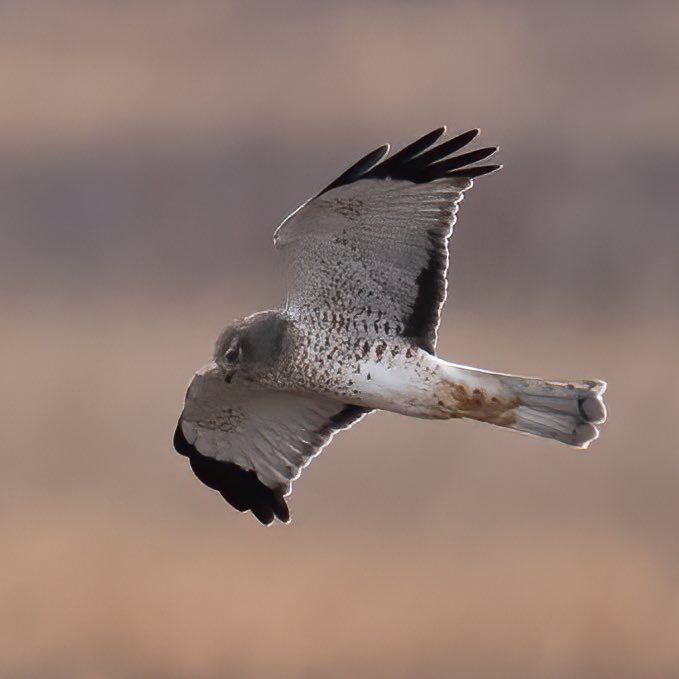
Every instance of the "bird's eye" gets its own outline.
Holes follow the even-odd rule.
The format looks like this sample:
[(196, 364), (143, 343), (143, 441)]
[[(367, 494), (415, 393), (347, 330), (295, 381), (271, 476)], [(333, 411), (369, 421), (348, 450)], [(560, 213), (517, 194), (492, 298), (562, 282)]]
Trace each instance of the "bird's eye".
[(238, 345), (234, 344), (229, 349), (225, 354), (225, 359), (230, 362), (235, 362), (238, 358), (240, 353), (240, 349)]

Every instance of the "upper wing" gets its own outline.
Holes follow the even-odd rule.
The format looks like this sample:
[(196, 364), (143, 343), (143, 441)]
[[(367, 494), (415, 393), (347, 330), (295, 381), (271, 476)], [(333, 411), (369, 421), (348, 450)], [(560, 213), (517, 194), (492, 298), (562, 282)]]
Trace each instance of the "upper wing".
[(262, 523), (270, 524), (276, 517), (285, 522), (289, 521), (289, 510), (284, 498), (291, 491), (291, 482), (299, 476), (301, 471), (337, 431), (348, 427), (370, 411), (333, 400), (254, 388), (236, 387), (226, 383), (214, 364), (209, 364), (195, 375), (189, 387), (174, 438), (174, 449), (189, 458), (193, 471), (202, 482), (216, 490), (233, 506), (240, 511), (250, 510)]
[(381, 335), (399, 335), (412, 338), (417, 345), (430, 352), (434, 352), (441, 308), (446, 296), (448, 257), (448, 241), (463, 192), (471, 187), (473, 178), (497, 170), (499, 165), (469, 166), (492, 155), (497, 147), (483, 148), (450, 157), (477, 136), (479, 130), (473, 130), (436, 145), (446, 128), (439, 128), (383, 161), (390, 148), (384, 146), (364, 157), (317, 195), (289, 216), (275, 232), (274, 241), (283, 254), (291, 277), (287, 308), (290, 314), (320, 316), (327, 312), (329, 320), (340, 325), (355, 322), (359, 316), (365, 332)]

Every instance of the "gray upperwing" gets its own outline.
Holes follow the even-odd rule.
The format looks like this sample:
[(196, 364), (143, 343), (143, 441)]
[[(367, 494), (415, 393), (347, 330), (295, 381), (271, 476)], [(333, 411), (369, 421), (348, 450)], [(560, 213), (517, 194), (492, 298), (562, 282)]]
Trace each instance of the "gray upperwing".
[(492, 154), (495, 147), (481, 149), (457, 156), (447, 157), (476, 137), (477, 131), (471, 131), (435, 146), (430, 146), (444, 133), (441, 128), (373, 167), (369, 163), (382, 157), (379, 153), (369, 155), (331, 184), (328, 188), (293, 212), (277, 229), (273, 239), (284, 257), (289, 274), (288, 311), (291, 315), (323, 317), (323, 312), (334, 313), (337, 324), (358, 321), (365, 324), (364, 331), (379, 336), (398, 335), (411, 338), (423, 349), (434, 353), (441, 308), (446, 297), (449, 240), (462, 194), (472, 186), (472, 178), (496, 170), (499, 166), (467, 166)]

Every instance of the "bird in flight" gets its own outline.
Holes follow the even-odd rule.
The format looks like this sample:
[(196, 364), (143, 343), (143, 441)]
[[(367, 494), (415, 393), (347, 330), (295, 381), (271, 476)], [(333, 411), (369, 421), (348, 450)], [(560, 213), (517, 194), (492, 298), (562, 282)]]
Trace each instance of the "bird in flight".
[(261, 523), (289, 522), (287, 499), (293, 481), (339, 430), (346, 429), (377, 408), (418, 418), (440, 419), (468, 418), (585, 448), (597, 437), (606, 415), (602, 397), (607, 384), (598, 380), (554, 381), (496, 373), (446, 362), (435, 355), (437, 332), (447, 287), (448, 245), (459, 204), (474, 179), (500, 169), (499, 165), (478, 164), (496, 153), (493, 146), (458, 153), (478, 135), (476, 128), (444, 141), (445, 127), (438, 128), (390, 156), (388, 144), (370, 152), (286, 218), (274, 233), (274, 244), (282, 255), (289, 278), (287, 301), (284, 308), (260, 312), (232, 323), (218, 336), (212, 360), (197, 372), (190, 383), (174, 437), (174, 449), (188, 458), (194, 474), (240, 512), (250, 510)]

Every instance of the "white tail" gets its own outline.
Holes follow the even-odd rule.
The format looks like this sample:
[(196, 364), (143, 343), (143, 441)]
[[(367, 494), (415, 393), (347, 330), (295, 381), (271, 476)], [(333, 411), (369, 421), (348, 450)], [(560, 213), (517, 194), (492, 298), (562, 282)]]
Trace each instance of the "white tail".
[(606, 409), (602, 397), (607, 385), (601, 381), (591, 380), (572, 382), (556, 382), (503, 375), (502, 384), (518, 398), (518, 404), (514, 410), (514, 422), (510, 427), (519, 431), (547, 438), (551, 438), (575, 447), (584, 449), (599, 436), (598, 426), (606, 420)]
[(541, 437), (553, 439), (572, 446), (583, 449), (599, 436), (598, 426), (606, 420), (606, 409), (602, 398), (607, 383), (596, 380), (572, 381), (551, 381), (483, 371), (447, 363), (445, 367), (446, 381), (451, 399), (445, 398), (445, 407), (450, 408), (448, 416), (472, 418)]

